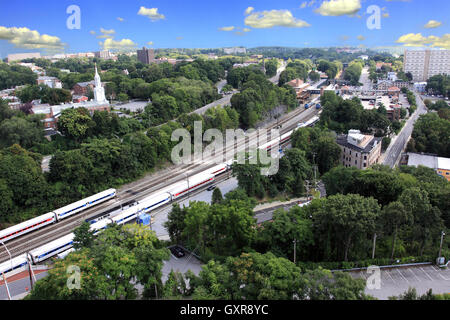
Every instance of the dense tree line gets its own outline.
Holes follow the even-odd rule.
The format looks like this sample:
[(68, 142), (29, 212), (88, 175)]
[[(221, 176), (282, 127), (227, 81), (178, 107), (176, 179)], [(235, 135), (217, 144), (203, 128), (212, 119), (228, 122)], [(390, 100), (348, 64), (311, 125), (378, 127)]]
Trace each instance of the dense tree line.
[(29, 85), (22, 89), (17, 91), (16, 95), (22, 103), (26, 103), (30, 102), (34, 100), (41, 100), (41, 104), (59, 105), (58, 104), (72, 101), (72, 96), (70, 91), (65, 89), (51, 88), (46, 85), (42, 84), (40, 85)]
[(356, 86), (359, 84), (359, 80), (361, 76), (362, 70), (364, 66), (364, 64), (360, 61), (355, 61), (351, 63), (350, 63), (348, 67), (345, 70), (344, 75), (344, 79), (348, 81), (349, 81), (352, 86)]
[(427, 83), (426, 90), (433, 93), (438, 95), (442, 95), (450, 98), (450, 76), (448, 75), (435, 75), (427, 80)]
[(331, 61), (321, 59), (316, 62), (317, 64), (317, 70), (318, 70), (327, 74), (329, 80), (334, 79), (335, 79), (337, 75), (343, 68), (342, 62), (338, 61), (330, 62)]
[(355, 98), (350, 100), (346, 100), (332, 92), (325, 92), (321, 99), (321, 103), (323, 108), (323, 112), (319, 123), (338, 133), (346, 133), (351, 129), (358, 129), (365, 133), (369, 133), (378, 136), (385, 136), (389, 134), (392, 124), (387, 117), (384, 108), (381, 108), (369, 110), (364, 109), (359, 99)]
[(228, 73), (228, 83), (240, 89), (240, 93), (233, 95), (231, 102), (232, 107), (239, 113), (240, 119), (240, 123), (243, 128), (249, 128), (254, 126), (257, 122), (265, 117), (275, 108), (281, 105), (287, 106), (288, 109), (296, 108), (297, 104), (295, 92), (292, 88), (281, 88), (273, 84), (267, 80), (262, 72), (251, 67), (234, 69)]
[(0, 90), (8, 89), (27, 84), (31, 85), (36, 84), (37, 79), (37, 75), (29, 68), (18, 65), (12, 64), (14, 65), (9, 65), (0, 61)]
[(285, 70), (280, 74), (279, 85), (280, 87), (294, 79), (301, 79), (306, 82), (309, 72), (312, 68), (312, 63), (310, 60), (308, 61), (295, 60), (295, 61), (288, 63)]
[[(138, 298), (145, 299), (158, 299), (163, 297), (164, 291), (164, 285), (162, 281), (162, 273), (163, 261), (170, 258), (169, 250), (164, 248), (154, 233), (146, 228), (137, 225), (121, 226), (112, 225), (94, 239), (88, 232), (77, 232), (74, 241), (79, 250), (68, 255), (65, 259), (57, 261), (47, 277), (37, 282), (31, 292), (25, 299), (30, 300), (133, 300)], [(71, 274), (67, 272), (68, 268), (74, 265), (78, 267), (81, 273), (80, 288), (75, 290), (71, 289), (66, 284), (70, 282)], [(139, 294), (135, 284), (143, 286), (143, 293)], [(90, 230), (88, 224), (86, 230)]]
[[(261, 54), (268, 57), (273, 57), (286, 60), (290, 59), (293, 60), (298, 59), (302, 60), (306, 59), (310, 59), (315, 62), (321, 59), (330, 61), (334, 61), (338, 60), (344, 63), (350, 62), (358, 58), (361, 54), (361, 52), (353, 53), (352, 54), (344, 52), (337, 52), (337, 50), (332, 48), (328, 49), (310, 48), (300, 48), (278, 47), (259, 47), (255, 48), (249, 49), (248, 53)], [(379, 54), (369, 50), (365, 53), (370, 56), (377, 55), (381, 58), (385, 58), (391, 56), (388, 54)]]
[[(414, 127), (411, 140), (408, 142), (407, 151), (412, 152), (423, 152), (435, 154), (442, 157), (450, 158), (450, 120), (443, 117), (436, 113), (428, 113), (428, 114), (420, 116)], [(441, 112), (444, 117), (445, 113)]]

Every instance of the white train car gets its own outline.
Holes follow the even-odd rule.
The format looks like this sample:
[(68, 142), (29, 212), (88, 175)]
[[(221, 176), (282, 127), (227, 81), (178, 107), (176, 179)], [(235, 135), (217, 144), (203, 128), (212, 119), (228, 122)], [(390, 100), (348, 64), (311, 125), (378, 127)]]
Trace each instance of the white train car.
[(60, 253), (72, 248), (74, 236), (74, 234), (72, 233), (65, 236), (44, 245), (33, 250), (29, 252), (31, 258), (34, 264), (41, 262), (50, 258)]
[(91, 233), (92, 231), (94, 235), (96, 235), (107, 228), (109, 224), (113, 223), (112, 222), (111, 219), (107, 218), (105, 219), (103, 219), (95, 223), (91, 224), (90, 229)]
[(116, 195), (116, 189), (110, 189), (76, 202), (62, 208), (53, 211), (56, 215), (56, 219), (59, 221), (63, 219), (67, 218), (79, 212), (86, 210), (86, 209), (106, 201), (115, 197)]
[(211, 174), (207, 173), (201, 173), (188, 178), (188, 181), (184, 181), (176, 184), (171, 188), (169, 192), (172, 196), (172, 200), (177, 199), (195, 190), (214, 182), (215, 180), (215, 176)]
[(55, 222), (56, 222), (55, 215), (54, 213), (48, 213), (32, 219), (31, 219), (19, 224), (6, 229), (0, 231), (0, 241), (5, 242), (33, 231)]
[(160, 207), (171, 202), (171, 197), (170, 193), (164, 192), (163, 193), (159, 193), (155, 195), (152, 195), (140, 201), (138, 205), (139, 211), (142, 211), (143, 213), (147, 213)]
[(5, 242), (21, 236), (29, 232), (36, 230), (52, 223), (56, 222), (55, 215), (53, 212), (50, 212), (38, 217), (28, 220), (6, 229), (0, 231), (0, 241)]
[(133, 220), (136, 220), (139, 212), (139, 208), (137, 207), (132, 207), (130, 208), (122, 211), (122, 213), (110, 218), (111, 221), (119, 225), (122, 225)]
[(70, 249), (65, 251), (58, 254), (57, 253), (57, 258), (59, 259), (63, 259), (71, 253), (75, 251), (75, 249), (73, 248)]
[(224, 163), (217, 165), (207, 170), (206, 172), (213, 175), (217, 177), (217, 176), (222, 174), (226, 172), (228, 170), (228, 166), (227, 163)]
[(266, 143), (259, 147), (257, 149), (270, 151), (272, 148), (274, 146), (278, 144), (278, 145), (280, 148), (282, 144), (287, 142), (290, 139), (293, 132), (294, 131), (290, 131), (284, 134), (278, 139), (271, 140), (270, 142)]
[(305, 123), (305, 127), (308, 127), (313, 125), (319, 121), (320, 119), (320, 117), (316, 116), (314, 116), (314, 117), (310, 119), (310, 120)]
[(5, 276), (7, 273), (15, 270), (27, 265), (28, 263), (27, 257), (26, 253), (16, 257), (12, 259), (0, 264), (0, 278), (4, 272)]

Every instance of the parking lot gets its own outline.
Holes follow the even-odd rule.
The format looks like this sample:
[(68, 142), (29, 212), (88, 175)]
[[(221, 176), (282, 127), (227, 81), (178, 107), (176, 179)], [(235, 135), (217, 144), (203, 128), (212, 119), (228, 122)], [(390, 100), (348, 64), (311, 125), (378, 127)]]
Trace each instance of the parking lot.
[[(366, 293), (379, 299), (384, 300), (391, 296), (397, 296), (404, 293), (410, 287), (416, 288), (418, 294), (423, 295), (431, 288), (435, 294), (450, 293), (450, 269), (440, 269), (439, 267), (432, 265), (425, 265), (421, 266), (418, 266), (402, 268), (386, 269), (381, 269), (381, 285), (380, 289), (369, 289), (366, 287)], [(366, 280), (372, 275), (364, 270), (357, 272), (350, 272), (352, 277)]]
[(202, 262), (187, 252), (185, 252), (186, 254), (185, 256), (180, 258), (176, 257), (171, 253), (169, 261), (164, 261), (164, 265), (162, 269), (162, 275), (163, 273), (162, 280), (164, 284), (166, 282), (171, 271), (177, 272), (177, 271), (183, 274), (190, 270), (196, 275), (200, 273), (202, 266)]

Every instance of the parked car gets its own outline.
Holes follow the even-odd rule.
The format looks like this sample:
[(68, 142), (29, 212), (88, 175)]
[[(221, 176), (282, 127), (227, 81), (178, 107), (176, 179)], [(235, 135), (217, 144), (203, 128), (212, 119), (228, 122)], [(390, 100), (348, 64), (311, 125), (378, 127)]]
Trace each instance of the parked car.
[(214, 191), (216, 188), (216, 186), (214, 185), (209, 187), (208, 186), (207, 191)]
[(186, 256), (185, 255), (185, 253), (183, 249), (177, 246), (170, 248), (171, 253), (176, 257), (178, 258)]

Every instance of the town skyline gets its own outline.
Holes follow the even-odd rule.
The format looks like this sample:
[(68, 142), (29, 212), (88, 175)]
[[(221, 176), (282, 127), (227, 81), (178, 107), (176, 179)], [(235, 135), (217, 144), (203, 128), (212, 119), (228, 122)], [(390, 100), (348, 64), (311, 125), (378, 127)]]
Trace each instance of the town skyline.
[[(241, 46), (249, 48), (263, 46), (304, 47), (356, 47), (369, 48), (384, 47), (412, 49), (424, 47), (449, 49), (450, 45), (449, 27), (443, 22), (450, 7), (449, 3), (435, 0), (431, 1), (409, 0), (396, 1), (390, 0), (365, 1), (357, 0), (307, 1), (291, 0), (275, 3), (267, 1), (249, 1), (245, 3), (234, 1), (221, 3), (197, 1), (188, 5), (180, 2), (170, 3), (162, 1), (131, 1), (124, 4), (116, 2), (61, 1), (55, 2), (43, 1), (26, 4), (27, 11), (22, 9), (25, 1), (2, 4), (0, 31), (0, 58), (14, 53), (39, 51), (43, 55), (107, 50), (116, 51), (133, 51), (144, 46), (151, 48), (215, 48)], [(68, 8), (75, 5), (79, 8), (79, 28), (68, 29), (68, 21), (76, 11)], [(368, 9), (373, 5), (379, 11), (379, 28), (368, 28), (368, 21), (375, 12)], [(432, 10), (439, 5), (441, 10)], [(13, 16), (7, 12), (15, 12)], [(107, 4), (108, 10), (103, 9)]]

